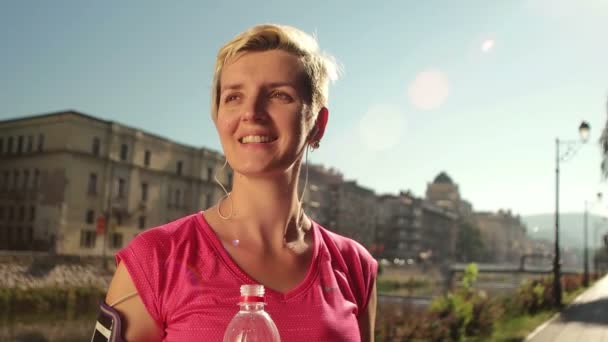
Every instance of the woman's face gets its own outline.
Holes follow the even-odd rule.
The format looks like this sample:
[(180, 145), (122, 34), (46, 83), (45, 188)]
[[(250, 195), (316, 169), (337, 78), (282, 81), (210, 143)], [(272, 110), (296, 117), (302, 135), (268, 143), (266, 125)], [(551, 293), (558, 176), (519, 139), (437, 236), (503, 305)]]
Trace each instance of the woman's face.
[(300, 156), (307, 141), (307, 136), (312, 126), (310, 95), (306, 91), (306, 76), (302, 62), (295, 56), (280, 49), (261, 52), (247, 52), (225, 65), (221, 74), (218, 113), (215, 121), (225, 155), (234, 171), (246, 175), (265, 175), (288, 170)]

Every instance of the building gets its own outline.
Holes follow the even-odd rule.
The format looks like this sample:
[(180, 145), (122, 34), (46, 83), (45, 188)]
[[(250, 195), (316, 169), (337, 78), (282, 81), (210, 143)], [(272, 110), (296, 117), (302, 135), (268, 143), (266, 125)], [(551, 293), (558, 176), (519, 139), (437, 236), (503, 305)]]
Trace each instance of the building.
[(521, 256), (529, 251), (529, 245), (526, 234), (526, 227), (519, 216), (514, 216), (511, 211), (500, 210), (497, 212), (477, 212), (475, 215), (478, 227), (487, 250), (492, 251), (493, 262), (504, 263), (518, 263)]
[(220, 181), (227, 185), (231, 183), (230, 169), (218, 172), (224, 160), (220, 153), (203, 148), (198, 148), (180, 144), (165, 138), (114, 122), (102, 120), (76, 111), (59, 112), (0, 121), (0, 242), (1, 249), (26, 249), (47, 250), (60, 254), (97, 255), (111, 255), (144, 229), (165, 223), (171, 220), (214, 204), (222, 193), (212, 179), (217, 171)]
[(420, 256), (423, 251), (421, 209), (422, 200), (416, 198), (408, 192), (402, 192), (398, 195), (383, 195), (378, 198), (379, 206), (377, 218), (376, 237), (376, 242), (372, 252), (379, 257), (391, 260), (397, 259), (408, 260), (419, 260)]
[[(336, 186), (344, 181), (342, 174), (333, 168), (326, 168), (321, 165), (314, 165), (312, 164), (308, 166), (308, 180), (306, 180), (306, 172), (305, 165), (301, 170), (299, 179), (300, 193), (304, 192), (303, 203), (305, 213), (318, 223), (325, 227), (336, 224), (333, 221), (333, 208), (335, 196), (335, 191)], [(307, 187), (303, 189), (305, 183)]]
[(461, 199), (458, 185), (454, 183), (447, 173), (442, 172), (437, 175), (432, 183), (427, 183), (426, 198), (427, 201), (437, 206), (444, 208), (453, 212), (459, 212), (461, 205)]
[(453, 261), (457, 237), (459, 216), (454, 212), (445, 207), (439, 206), (429, 201), (423, 201), (421, 206), (422, 212), (422, 240), (423, 244), (422, 249), (422, 258), (434, 263), (441, 263)]
[(337, 233), (351, 238), (357, 241), (369, 249), (374, 242), (378, 204), (377, 198), (373, 190), (360, 186), (354, 181), (346, 181), (331, 185), (330, 189), (333, 195), (333, 205), (330, 206), (330, 211), (327, 216), (329, 220), (327, 228)]

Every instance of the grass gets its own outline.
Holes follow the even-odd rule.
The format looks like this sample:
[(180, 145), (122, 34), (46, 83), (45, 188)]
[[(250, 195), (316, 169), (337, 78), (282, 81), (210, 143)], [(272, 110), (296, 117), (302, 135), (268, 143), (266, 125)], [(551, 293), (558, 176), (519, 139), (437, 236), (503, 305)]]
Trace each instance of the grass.
[[(551, 310), (543, 311), (533, 315), (527, 315), (512, 317), (505, 317), (497, 322), (490, 341), (505, 342), (512, 342), (523, 341), (535, 329), (553, 316), (558, 310), (553, 309)], [(586, 288), (580, 288), (572, 292), (564, 293), (563, 301), (565, 305), (572, 303), (575, 298), (586, 290)]]
[(523, 341), (527, 335), (529, 335), (534, 329), (542, 324), (549, 319), (555, 314), (556, 310), (550, 310), (541, 312), (535, 315), (527, 315), (508, 318), (498, 321), (491, 339), (493, 341), (509, 342)]

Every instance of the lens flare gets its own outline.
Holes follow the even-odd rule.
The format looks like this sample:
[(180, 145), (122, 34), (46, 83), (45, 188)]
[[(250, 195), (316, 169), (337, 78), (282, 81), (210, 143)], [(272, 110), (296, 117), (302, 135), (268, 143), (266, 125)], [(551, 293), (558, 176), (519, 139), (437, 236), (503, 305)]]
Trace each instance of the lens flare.
[(417, 74), (414, 80), (410, 85), (408, 89), (408, 93), (409, 99), (413, 106), (419, 109), (428, 110), (436, 109), (442, 106), (448, 98), (449, 92), (449, 84), (447, 76), (443, 72), (434, 69), (430, 69)]

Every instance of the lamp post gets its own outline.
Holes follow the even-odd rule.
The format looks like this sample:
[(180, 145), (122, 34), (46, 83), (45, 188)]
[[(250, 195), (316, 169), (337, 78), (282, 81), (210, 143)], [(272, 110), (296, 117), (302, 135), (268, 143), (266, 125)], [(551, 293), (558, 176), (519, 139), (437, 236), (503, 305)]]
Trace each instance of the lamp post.
[[(607, 227), (597, 224), (594, 227), (593, 243), (594, 249), (594, 272), (598, 272), (597, 262), (598, 244), (597, 246), (599, 240), (598, 233), (599, 230), (602, 229), (606, 230), (608, 228)], [(601, 242), (599, 242), (599, 249), (601, 249)]]
[[(588, 288), (589, 284), (589, 272), (588, 249), (588, 220), (589, 204), (587, 200), (585, 201), (584, 224), (584, 247), (583, 252), (584, 250), (583, 259), (584, 268), (583, 281), (583, 286)], [(596, 202), (601, 201), (602, 197), (602, 193), (598, 191)]]
[[(587, 122), (583, 121), (579, 127), (580, 140), (571, 140), (567, 141), (557, 138), (555, 139), (556, 147), (556, 181), (555, 204), (555, 235), (553, 269), (553, 289), (555, 304), (555, 306), (560, 307), (562, 306), (561, 269), (559, 238), (559, 186), (560, 162), (568, 160), (574, 156), (578, 150), (577, 147), (586, 142), (588, 139), (590, 131), (590, 127)], [(564, 154), (560, 154), (560, 146), (564, 144), (567, 148)]]

